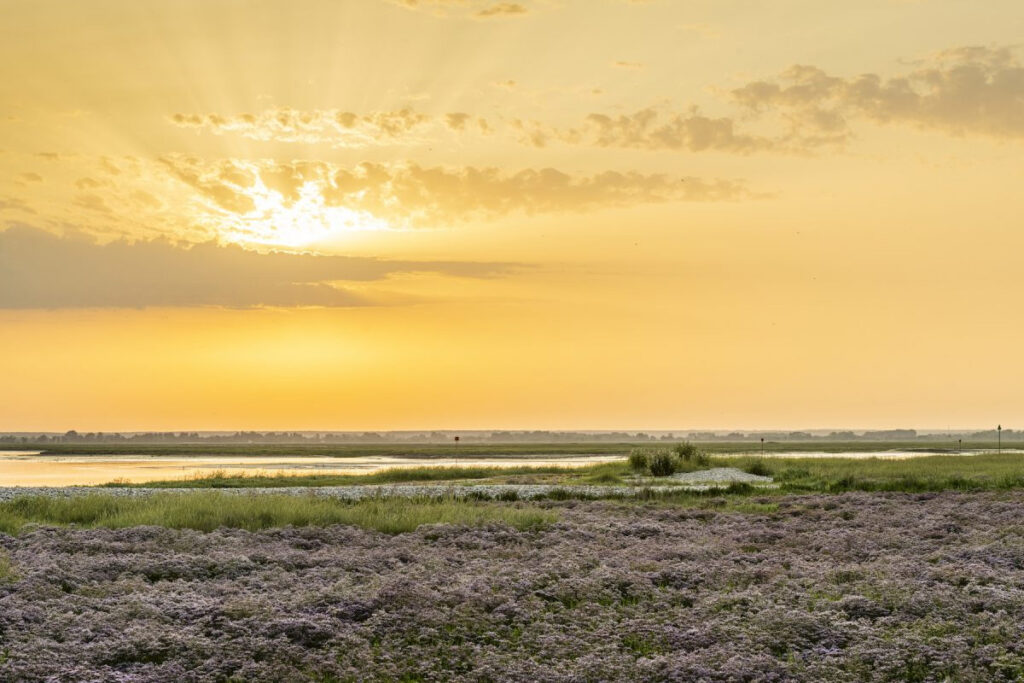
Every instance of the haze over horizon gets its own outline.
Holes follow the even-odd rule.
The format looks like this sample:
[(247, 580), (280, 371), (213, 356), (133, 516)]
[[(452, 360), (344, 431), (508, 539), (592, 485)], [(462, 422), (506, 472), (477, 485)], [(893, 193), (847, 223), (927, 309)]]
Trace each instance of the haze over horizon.
[(175, 2), (0, 0), (0, 311), (0, 432), (231, 430), (286, 431), (480, 429), (713, 431), (677, 425), (745, 425), (744, 430), (988, 429), (1024, 414), (1024, 319), (1020, 316), (1024, 155), (1024, 4), (951, 0), (778, 1), (558, 0), (369, 0), (352, 4), (315, 0), (179, 0)]
[(585, 428), (557, 428), (539, 429), (519, 427), (499, 428), (445, 428), (441, 427), (398, 429), (379, 428), (375, 429), (235, 429), (229, 428), (189, 429), (130, 429), (95, 430), (85, 429), (29, 430), (0, 430), (0, 437), (42, 434), (53, 436), (72, 434), (82, 437), (130, 435), (225, 435), (248, 434), (277, 435), (293, 434), (308, 435), (323, 434), (351, 435), (370, 434), (382, 436), (440, 434), (521, 435), (538, 434), (561, 435), (584, 434), (592, 435), (611, 434), (643, 434), (657, 436), (674, 434), (684, 438), (688, 435), (706, 435), (727, 436), (733, 434), (752, 436), (763, 434), (783, 435), (810, 434), (816, 438), (852, 433), (859, 437), (900, 432), (914, 432), (917, 436), (997, 433), (997, 429), (1008, 435), (1015, 435), (1014, 426), (992, 426), (930, 428), (902, 427), (874, 428), (850, 427), (766, 427), (762, 428), (724, 427), (644, 428), (631, 427), (591, 429)]

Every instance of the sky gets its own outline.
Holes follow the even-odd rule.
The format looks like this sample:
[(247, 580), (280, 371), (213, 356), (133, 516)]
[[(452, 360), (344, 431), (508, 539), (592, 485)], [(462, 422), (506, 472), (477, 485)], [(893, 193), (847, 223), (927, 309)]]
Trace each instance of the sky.
[(1024, 412), (1024, 277), (1024, 44), (1024, 4), (1013, 0), (633, 0), (152, 0), (0, 0), (0, 430), (770, 429), (1012, 426)]

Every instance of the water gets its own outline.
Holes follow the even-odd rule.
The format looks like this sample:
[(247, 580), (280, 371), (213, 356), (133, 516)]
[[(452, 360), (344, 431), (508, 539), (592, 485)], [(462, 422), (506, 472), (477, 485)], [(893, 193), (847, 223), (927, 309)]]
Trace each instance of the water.
[[(162, 480), (179, 480), (208, 475), (220, 471), (230, 474), (366, 474), (389, 468), (436, 466), (485, 466), (504, 467), (552, 465), (574, 467), (623, 459), (623, 456), (608, 455), (501, 457), (474, 456), (433, 458), (390, 456), (368, 456), (364, 457), (294, 456), (201, 456), (195, 457), (124, 455), (74, 456), (41, 456), (39, 451), (0, 451), (0, 486), (64, 486), (105, 484), (116, 480), (134, 483)], [(765, 458), (872, 458), (903, 459), (939, 454), (932, 451), (882, 450), (838, 453), (818, 452), (782, 452), (766, 453)], [(965, 450), (960, 454), (966, 457), (992, 450), (978, 451)], [(761, 451), (754, 449), (741, 455), (759, 455)], [(1015, 449), (1003, 449), (1003, 453), (1024, 453)]]
[(477, 456), (432, 458), (391, 456), (346, 457), (304, 456), (200, 456), (196, 457), (123, 455), (74, 456), (41, 456), (38, 451), (0, 451), (0, 486), (63, 486), (103, 484), (117, 480), (134, 483), (162, 480), (187, 479), (222, 471), (228, 474), (369, 474), (383, 469), (434, 466), (485, 466), (502, 467), (555, 465), (570, 467), (620, 460), (621, 456), (597, 455), (573, 456), (491, 457)]

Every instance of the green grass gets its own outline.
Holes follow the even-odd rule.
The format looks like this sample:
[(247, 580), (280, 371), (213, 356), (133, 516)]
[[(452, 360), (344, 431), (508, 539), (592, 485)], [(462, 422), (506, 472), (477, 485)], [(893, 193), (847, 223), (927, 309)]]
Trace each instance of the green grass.
[[(243, 473), (234, 475), (222, 470), (213, 473), (180, 480), (161, 480), (136, 484), (121, 482), (111, 482), (102, 486), (114, 488), (146, 487), (151, 488), (225, 488), (339, 486), (424, 482), (449, 482), (459, 480), (493, 480), (525, 475), (559, 475), (574, 476), (576, 468), (557, 466), (486, 467), (435, 466), (437, 467), (391, 468), (367, 474), (291, 474), (285, 473), (264, 475)], [(594, 474), (601, 465), (583, 468), (579, 475)]]
[[(92, 495), (69, 498), (27, 496), (0, 503), (0, 531), (15, 534), (29, 524), (112, 528), (152, 525), (208, 531), (221, 527), (255, 530), (272, 527), (347, 524), (388, 533), (408, 532), (424, 524), (474, 525), (500, 523), (520, 529), (540, 528), (557, 520), (554, 510), (524, 503), (505, 504), (481, 500), (378, 498), (355, 502), (309, 496), (231, 494), (217, 491), (167, 492), (136, 498), (116, 496), (98, 491)], [(713, 456), (708, 466), (726, 466), (770, 474), (780, 486), (773, 490), (742, 484), (706, 491), (643, 489), (634, 501), (760, 514), (775, 510), (773, 499), (786, 494), (876, 491), (1006, 490), (1024, 488), (1024, 454), (986, 454), (974, 456), (926, 456), (901, 460), (874, 458), (760, 458), (748, 456)], [(490, 467), (393, 469), (366, 475), (316, 475), (257, 477), (216, 477), (177, 482), (157, 482), (155, 486), (189, 486), (197, 488), (264, 486), (290, 486), (468, 480), (495, 482), (531, 481), (563, 485), (628, 483), (630, 471), (626, 460), (577, 468), (543, 467), (494, 468)], [(568, 500), (578, 495), (563, 487), (547, 497), (551, 500)], [(9, 580), (14, 571), (0, 555), (0, 581)]]
[[(959, 446), (955, 441), (935, 439), (904, 441), (872, 441), (868, 440), (854, 441), (765, 441), (764, 446), (764, 454), (799, 452), (845, 453), (852, 452), (872, 452), (893, 450), (908, 451), (934, 451), (938, 453), (954, 453)], [(759, 454), (762, 448), (759, 441), (723, 442), (696, 442), (700, 449), (708, 455), (725, 454)], [(963, 450), (997, 450), (997, 441), (965, 441), (961, 444)], [(1004, 439), (1002, 443), (1002, 449), (1024, 449), (1024, 442), (1011, 442)]]
[(538, 484), (545, 483), (599, 485), (621, 485), (627, 483), (625, 477), (629, 472), (624, 460), (576, 467), (554, 465), (501, 467), (493, 466), (475, 466), (471, 467), (445, 466), (402, 468), (390, 468), (367, 474), (291, 474), (286, 472), (271, 474), (230, 474), (222, 470), (185, 479), (161, 480), (138, 483), (116, 481), (101, 485), (100, 488), (269, 488), (367, 485), (413, 483), (523, 483)]
[[(705, 467), (737, 467), (749, 472), (773, 477), (778, 486), (774, 493), (825, 493), (855, 490), (872, 491), (998, 490), (1024, 488), (1024, 454), (991, 454), (971, 456), (937, 455), (902, 459), (868, 458), (764, 458), (749, 456), (712, 456)], [(531, 467), (438, 467), (396, 468), (365, 475), (304, 475), (230, 476), (222, 473), (185, 480), (169, 480), (138, 484), (110, 484), (106, 486), (173, 488), (205, 488), (294, 487), (408, 483), (523, 483), (565, 486), (582, 485), (671, 485), (677, 482), (647, 477), (641, 482), (633, 479), (627, 460), (572, 468), (553, 466)], [(694, 463), (684, 463), (683, 471), (703, 469)], [(751, 486), (761, 496), (769, 491)]]
[(256, 530), (284, 526), (324, 526), (336, 524), (352, 525), (392, 534), (411, 531), (425, 524), (482, 525), (494, 523), (505, 524), (521, 530), (541, 528), (557, 520), (555, 512), (525, 505), (508, 505), (441, 499), (376, 498), (353, 502), (310, 496), (249, 495), (214, 492), (197, 492), (186, 494), (163, 493), (135, 498), (100, 493), (68, 498), (56, 498), (45, 496), (27, 496), (0, 503), (0, 531), (16, 535), (27, 525), (65, 526), (119, 528), (146, 525), (209, 531), (222, 527)]
[(13, 567), (8, 556), (0, 550), (0, 584), (11, 583), (17, 580), (18, 576)]
[(971, 456), (951, 456), (945, 455), (923, 456), (907, 459), (861, 458), (790, 458), (720, 457), (712, 459), (715, 466), (731, 466), (772, 476), (780, 485), (779, 492), (786, 493), (865, 491), (900, 491), (911, 492), (953, 490), (999, 490), (1024, 488), (1024, 454), (991, 454)]

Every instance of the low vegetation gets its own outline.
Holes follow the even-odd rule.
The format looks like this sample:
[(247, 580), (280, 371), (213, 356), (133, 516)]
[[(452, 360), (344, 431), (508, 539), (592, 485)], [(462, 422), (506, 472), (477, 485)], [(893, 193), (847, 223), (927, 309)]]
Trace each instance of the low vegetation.
[(564, 486), (643, 485), (634, 476), (697, 471), (711, 467), (735, 467), (752, 474), (772, 477), (778, 487), (770, 491), (754, 487), (731, 487), (728, 492), (740, 494), (747, 490), (761, 494), (826, 493), (849, 491), (897, 491), (916, 492), (950, 490), (1005, 490), (1024, 488), (1024, 455), (1012, 453), (965, 456), (933, 455), (902, 459), (877, 458), (805, 457), (766, 458), (747, 456), (710, 456), (681, 444), (673, 449), (634, 448), (625, 460), (581, 467), (533, 466), (511, 467), (436, 467), (396, 468), (363, 475), (230, 475), (223, 472), (185, 480), (167, 480), (138, 484), (112, 483), (108, 487), (199, 488), (301, 487), (415, 483), (478, 484), (544, 484)]
[(1021, 562), (1024, 492), (856, 493), (772, 497), (768, 499), (719, 497), (721, 507), (683, 509), (654, 502), (545, 503), (560, 513), (559, 523), (537, 533), (503, 526), (429, 526), (410, 533), (387, 535), (348, 526), (197, 532), (148, 526), (125, 529), (45, 528), (0, 540), (20, 579), (0, 586), (0, 681), (170, 681), (485, 681), (1012, 681), (1024, 678), (1024, 566)]
[[(153, 481), (139, 484), (117, 481), (103, 485), (109, 488), (129, 488), (143, 486), (150, 488), (242, 488), (261, 487), (270, 488), (293, 487), (370, 485), (427, 482), (449, 482), (463, 480), (493, 480), (525, 475), (571, 475), (576, 469), (560, 466), (486, 467), (482, 466), (434, 466), (427, 467), (389, 468), (366, 474), (255, 474), (249, 473), (229, 474), (224, 470), (185, 479)], [(600, 466), (586, 467), (586, 474), (593, 474)]]
[(16, 581), (18, 577), (9, 558), (5, 552), (0, 551), (0, 585)]
[(197, 492), (186, 494), (164, 493), (138, 497), (118, 496), (100, 493), (77, 497), (24, 496), (0, 503), (0, 532), (17, 535), (28, 525), (122, 528), (140, 526), (158, 526), (208, 532), (222, 527), (254, 531), (274, 527), (319, 527), (338, 524), (356, 526), (392, 534), (412, 531), (424, 524), (447, 524), (476, 526), (490, 524), (504, 524), (521, 530), (542, 527), (555, 521), (556, 513), (535, 507), (440, 499), (373, 498), (350, 502), (325, 497), (228, 494), (213, 492)]
[(767, 459), (745, 457), (715, 458), (714, 463), (738, 467), (748, 472), (773, 477), (783, 493), (793, 493), (861, 491), (892, 491), (917, 492), (951, 490), (1003, 490), (1024, 488), (1024, 455), (1018, 453), (1000, 454), (990, 453), (971, 456), (934, 455), (902, 459), (876, 458), (789, 458)]
[(630, 468), (637, 474), (659, 477), (666, 477), (679, 472), (688, 472), (706, 468), (710, 462), (709, 458), (698, 449), (695, 445), (688, 442), (682, 442), (670, 448), (638, 448), (631, 451), (628, 460)]

